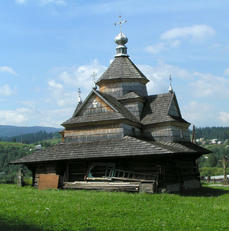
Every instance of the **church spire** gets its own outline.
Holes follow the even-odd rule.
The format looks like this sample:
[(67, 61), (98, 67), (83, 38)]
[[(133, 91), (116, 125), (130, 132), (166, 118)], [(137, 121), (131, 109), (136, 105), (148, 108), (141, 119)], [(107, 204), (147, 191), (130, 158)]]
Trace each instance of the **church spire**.
[(82, 103), (81, 92), (80, 88), (78, 88), (78, 104), (81, 104)]
[(169, 91), (171, 93), (173, 93), (172, 83), (172, 79), (171, 74), (170, 72), (169, 82), (170, 80)]
[(122, 20), (122, 18), (123, 17), (119, 16), (119, 22), (118, 22), (114, 24), (115, 26), (118, 25), (120, 26), (120, 32), (115, 38), (115, 42), (118, 46), (116, 48), (116, 56), (114, 57), (124, 56), (128, 56), (127, 51), (127, 47), (124, 45), (128, 42), (128, 38), (123, 34), (125, 33), (122, 33), (122, 24), (126, 23), (128, 21), (126, 20)]

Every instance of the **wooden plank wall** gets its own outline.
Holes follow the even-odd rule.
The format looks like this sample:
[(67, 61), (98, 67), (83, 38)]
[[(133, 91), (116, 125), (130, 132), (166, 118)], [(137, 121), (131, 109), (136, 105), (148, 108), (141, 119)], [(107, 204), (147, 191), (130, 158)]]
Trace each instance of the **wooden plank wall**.
[(69, 165), (68, 169), (69, 173), (67, 174), (69, 174), (69, 178), (68, 180), (69, 182), (78, 181), (84, 180), (84, 178), (87, 173), (88, 165), (86, 161), (72, 161), (74, 162), (69, 162), (68, 165)]
[(39, 178), (40, 174), (49, 174), (51, 173), (56, 174), (56, 163), (43, 163), (45, 164), (40, 164), (36, 166), (35, 171), (34, 186), (37, 187), (38, 187), (39, 182)]
[[(200, 186), (199, 175), (199, 171), (194, 159), (185, 159), (181, 160), (178, 158), (169, 158), (165, 159), (155, 158), (144, 158), (146, 159), (138, 158), (126, 158), (124, 159), (120, 159), (98, 160), (98, 162), (110, 163), (114, 163), (115, 168), (121, 170), (132, 171), (145, 174), (148, 180), (157, 180), (157, 189), (169, 189), (169, 191), (178, 190), (185, 188), (192, 188)], [(84, 161), (71, 161), (60, 163), (51, 163), (41, 164), (36, 167), (34, 183), (35, 187), (38, 187), (39, 178), (40, 174), (55, 174), (59, 175), (62, 180), (62, 185), (65, 182), (84, 181), (87, 174), (88, 168), (92, 163), (96, 163), (96, 160), (90, 161), (82, 160)], [(58, 171), (61, 166), (62, 171)]]
[(143, 130), (144, 134), (149, 137), (152, 137), (157, 141), (173, 142), (180, 141), (190, 141), (190, 138), (189, 133), (187, 128), (184, 128), (176, 126), (166, 125), (167, 126), (155, 127), (148, 127)]
[(131, 91), (135, 92), (136, 93), (141, 96), (147, 96), (147, 92), (145, 84), (143, 84), (139, 82), (131, 82), (125, 81), (127, 82), (114, 82), (102, 84), (99, 89), (101, 92), (108, 93), (115, 97), (120, 97)]

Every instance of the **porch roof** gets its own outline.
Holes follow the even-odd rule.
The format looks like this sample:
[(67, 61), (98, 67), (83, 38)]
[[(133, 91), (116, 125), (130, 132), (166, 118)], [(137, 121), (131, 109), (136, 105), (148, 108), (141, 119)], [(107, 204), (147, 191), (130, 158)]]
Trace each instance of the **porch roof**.
[(20, 164), (42, 162), (50, 161), (67, 160), (82, 159), (105, 158), (126, 157), (130, 157), (160, 155), (189, 154), (206, 154), (210, 151), (201, 147), (190, 142), (181, 142), (177, 143), (163, 142), (158, 142), (143, 140), (128, 136), (126, 136), (121, 139), (117, 139), (100, 141), (83, 143), (63, 143), (52, 146), (45, 149), (37, 151), (20, 159), (11, 162), (11, 164)]

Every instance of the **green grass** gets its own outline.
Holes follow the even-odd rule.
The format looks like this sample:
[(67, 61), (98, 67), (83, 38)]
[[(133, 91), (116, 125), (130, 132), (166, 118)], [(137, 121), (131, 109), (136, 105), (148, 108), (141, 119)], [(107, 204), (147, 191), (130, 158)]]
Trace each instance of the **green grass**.
[(14, 185), (0, 185), (0, 230), (28, 231), (60, 230), (73, 231), (71, 230), (88, 231), (135, 231), (151, 231), (158, 230), (163, 231), (167, 230), (176, 231), (202, 230), (211, 231), (221, 231), (229, 230), (229, 189), (220, 187), (220, 189), (203, 188), (201, 191), (184, 195), (164, 194), (151, 195), (149, 194), (136, 194), (113, 192), (89, 191), (81, 191), (53, 190), (39, 191), (30, 187), (21, 188)]

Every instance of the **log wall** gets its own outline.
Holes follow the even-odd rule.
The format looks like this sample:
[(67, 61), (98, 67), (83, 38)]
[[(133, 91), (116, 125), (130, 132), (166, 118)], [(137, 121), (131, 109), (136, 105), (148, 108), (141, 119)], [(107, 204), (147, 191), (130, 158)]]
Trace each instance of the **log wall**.
[(108, 139), (121, 138), (123, 135), (123, 129), (122, 125), (118, 124), (109, 125), (91, 126), (80, 127), (76, 129), (69, 130), (65, 130), (64, 133), (64, 137), (66, 142), (73, 142), (71, 141), (77, 142), (81, 142), (94, 141)]
[(130, 81), (132, 82), (125, 81), (127, 82), (116, 82), (106, 83), (101, 85), (99, 90), (102, 92), (107, 93), (115, 97), (120, 97), (131, 91), (136, 92), (138, 95), (143, 96), (147, 96), (147, 92), (145, 84), (141, 83), (136, 81), (137, 82)]
[(143, 102), (132, 102), (130, 103), (124, 103), (124, 105), (136, 118), (140, 119), (143, 107)]
[(36, 165), (34, 172), (35, 171), (33, 182), (34, 182), (34, 186), (37, 187), (38, 187), (39, 179), (39, 175), (42, 174), (56, 174), (56, 163), (43, 163), (45, 164), (40, 164)]
[[(101, 167), (101, 163), (109, 163), (110, 166), (114, 166), (115, 169), (120, 169), (126, 171), (131, 171), (144, 174), (144, 180), (154, 180), (158, 192), (165, 191), (170, 192), (174, 192), (187, 189), (200, 188), (200, 178), (198, 169), (196, 163), (194, 159), (182, 158), (178, 157), (168, 158), (158, 158), (152, 157), (150, 158), (129, 158), (111, 159), (107, 160), (103, 159), (97, 160), (90, 160), (59, 162), (48, 163), (37, 165), (35, 169), (35, 173), (34, 186), (37, 187), (39, 180), (39, 174), (56, 174), (60, 176), (60, 180), (59, 185), (64, 185), (64, 182), (84, 181), (88, 175), (88, 170), (91, 165), (99, 162)], [(99, 174), (99, 169), (98, 168), (96, 174)], [(121, 179), (118, 181), (122, 181)]]
[(190, 138), (189, 133), (187, 128), (179, 126), (167, 125), (163, 125), (165, 126), (155, 127), (146, 127), (143, 131), (144, 135), (147, 137), (153, 137), (154, 140), (159, 141), (171, 142), (182, 141), (190, 141)]

